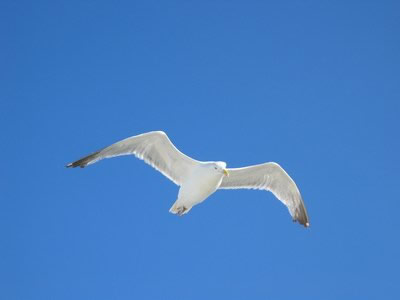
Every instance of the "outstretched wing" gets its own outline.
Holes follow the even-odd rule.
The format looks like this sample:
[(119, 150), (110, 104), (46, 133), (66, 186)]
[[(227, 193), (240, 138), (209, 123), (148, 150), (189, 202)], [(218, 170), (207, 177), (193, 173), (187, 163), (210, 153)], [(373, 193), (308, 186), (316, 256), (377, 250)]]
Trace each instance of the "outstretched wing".
[(183, 180), (191, 172), (192, 168), (197, 166), (200, 162), (193, 159), (180, 152), (172, 143), (164, 132), (160, 131), (151, 132), (131, 137), (118, 142), (69, 164), (65, 167), (79, 167), (83, 168), (102, 159), (107, 158), (124, 155), (128, 155), (132, 154), (141, 159), (159, 171), (177, 185), (181, 185)]
[(271, 191), (278, 199), (286, 205), (294, 221), (297, 221), (306, 227), (309, 227), (309, 220), (305, 206), (300, 193), (295, 183), (287, 173), (278, 164), (271, 162), (263, 164), (239, 168), (228, 169), (229, 177), (225, 176), (219, 188), (222, 189), (255, 189)]

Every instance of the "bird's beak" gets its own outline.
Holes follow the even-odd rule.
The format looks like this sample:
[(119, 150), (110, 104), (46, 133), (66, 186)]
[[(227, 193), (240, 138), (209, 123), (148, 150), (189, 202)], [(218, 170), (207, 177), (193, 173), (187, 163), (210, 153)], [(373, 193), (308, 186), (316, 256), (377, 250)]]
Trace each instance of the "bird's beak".
[(223, 169), (223, 172), (225, 176), (229, 177), (229, 173), (228, 173), (227, 169)]

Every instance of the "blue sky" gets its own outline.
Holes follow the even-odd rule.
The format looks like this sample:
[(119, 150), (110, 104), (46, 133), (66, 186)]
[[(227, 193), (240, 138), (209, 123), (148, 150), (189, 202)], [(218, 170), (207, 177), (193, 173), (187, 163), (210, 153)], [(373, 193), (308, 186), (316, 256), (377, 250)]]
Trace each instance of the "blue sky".
[[(1, 53), (0, 125), (2, 129), (0, 236), (0, 299), (294, 299), (395, 299), (399, 293), (399, 187), (400, 5), (397, 1), (11, 1), (2, 1), (0, 13)], [(180, 150), (199, 160), (224, 160), (232, 168), (274, 160), (282, 165), (297, 183), (307, 206), (311, 221), (310, 230), (292, 223), (286, 208), (269, 193), (258, 191), (219, 191), (181, 219), (167, 212), (176, 198), (178, 187), (136, 158), (124, 157), (104, 161), (85, 169), (65, 169), (64, 164), (121, 139), (152, 130), (164, 130)]]

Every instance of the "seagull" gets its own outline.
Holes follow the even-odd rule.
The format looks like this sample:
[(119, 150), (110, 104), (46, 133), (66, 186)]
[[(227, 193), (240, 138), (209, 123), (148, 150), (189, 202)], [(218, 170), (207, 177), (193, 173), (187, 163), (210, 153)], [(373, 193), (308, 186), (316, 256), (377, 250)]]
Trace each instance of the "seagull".
[(178, 150), (163, 131), (154, 131), (127, 138), (66, 165), (66, 167), (79, 167), (83, 168), (105, 158), (109, 158), (124, 155), (134, 155), (156, 169), (180, 187), (177, 199), (169, 211), (174, 214), (182, 216), (190, 211), (192, 207), (202, 202), (219, 189), (254, 189), (270, 191), (287, 207), (294, 222), (298, 222), (306, 227), (309, 227), (309, 218), (301, 195), (295, 183), (282, 167), (275, 162), (271, 162), (239, 168), (226, 168), (226, 163), (222, 161), (199, 161), (191, 158)]

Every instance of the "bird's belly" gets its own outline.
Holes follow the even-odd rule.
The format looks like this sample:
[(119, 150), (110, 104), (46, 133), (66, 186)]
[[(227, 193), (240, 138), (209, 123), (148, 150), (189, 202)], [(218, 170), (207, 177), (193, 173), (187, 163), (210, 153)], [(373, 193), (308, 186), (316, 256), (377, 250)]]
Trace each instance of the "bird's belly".
[(196, 180), (190, 181), (185, 184), (181, 186), (179, 193), (179, 198), (183, 203), (189, 207), (191, 207), (202, 202), (209, 196), (216, 191), (222, 180), (222, 178), (205, 178), (201, 180)]

